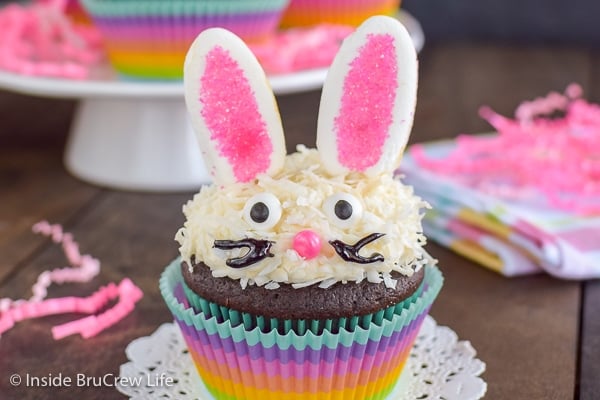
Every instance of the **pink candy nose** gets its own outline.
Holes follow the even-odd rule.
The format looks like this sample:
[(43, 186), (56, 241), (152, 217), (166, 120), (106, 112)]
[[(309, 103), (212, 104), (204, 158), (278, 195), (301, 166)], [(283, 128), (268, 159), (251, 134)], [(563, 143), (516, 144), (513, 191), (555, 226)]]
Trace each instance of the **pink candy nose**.
[(312, 259), (316, 257), (320, 254), (321, 248), (321, 239), (318, 234), (311, 230), (303, 230), (296, 234), (293, 240), (293, 248), (302, 258), (307, 259)]

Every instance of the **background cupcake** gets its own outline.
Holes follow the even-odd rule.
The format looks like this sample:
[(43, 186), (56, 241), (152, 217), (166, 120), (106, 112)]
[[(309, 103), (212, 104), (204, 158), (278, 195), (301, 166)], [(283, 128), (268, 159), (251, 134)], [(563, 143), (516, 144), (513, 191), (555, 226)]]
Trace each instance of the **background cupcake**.
[(249, 43), (258, 42), (267, 38), (275, 32), (288, 0), (171, 0), (167, 1), (145, 0), (81, 0), (84, 7), (102, 33), (110, 62), (117, 71), (126, 76), (141, 78), (177, 79), (182, 77), (183, 61), (188, 48), (196, 36), (202, 31), (210, 27), (223, 27), (235, 33)]
[(283, 28), (302, 26), (309, 26), (324, 23), (330, 23), (357, 26), (369, 17), (376, 15), (383, 15), (392, 16), (397, 13), (401, 2), (400, 0), (291, 0), (289, 5), (284, 14), (281, 24)]

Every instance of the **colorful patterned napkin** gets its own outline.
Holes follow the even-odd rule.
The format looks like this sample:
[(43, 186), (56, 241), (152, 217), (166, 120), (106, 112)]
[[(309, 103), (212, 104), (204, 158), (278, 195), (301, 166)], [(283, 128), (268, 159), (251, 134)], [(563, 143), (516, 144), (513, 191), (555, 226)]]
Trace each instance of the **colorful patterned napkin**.
[(585, 279), (600, 278), (600, 106), (582, 99), (582, 88), (572, 83), (563, 94), (552, 92), (545, 96), (521, 103), (512, 118), (502, 116), (485, 107), (480, 108), (480, 115), (489, 122), (497, 133), (482, 135), (461, 135), (450, 141), (414, 145), (408, 151), (400, 172), (407, 183), (413, 185), (417, 193), (430, 203), (433, 209), (426, 214), (424, 221), (425, 232), (430, 238), (479, 263), (506, 276), (524, 275), (544, 271), (556, 277), (567, 279)]
[[(600, 215), (580, 215), (550, 207), (540, 191), (538, 197), (530, 196), (525, 200), (500, 198), (468, 186), (450, 177), (434, 173), (418, 166), (410, 150), (402, 162), (401, 172), (406, 183), (414, 186), (416, 192), (433, 206), (425, 215), (424, 226), (426, 235), (433, 240), (482, 265), (507, 276), (515, 276), (545, 271), (554, 276), (567, 279), (587, 279), (600, 277)], [(432, 159), (444, 159), (452, 150), (456, 144), (453, 140), (420, 145), (419, 150)]]

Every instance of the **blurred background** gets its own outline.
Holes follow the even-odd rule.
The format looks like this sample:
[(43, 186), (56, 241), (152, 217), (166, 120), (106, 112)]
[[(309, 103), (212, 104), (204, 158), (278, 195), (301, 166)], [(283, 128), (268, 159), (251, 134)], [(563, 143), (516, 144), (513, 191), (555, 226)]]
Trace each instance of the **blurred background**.
[(404, 0), (402, 6), (421, 22), (428, 41), (436, 42), (450, 40), (493, 40), (511, 42), (546, 42), (587, 45), (600, 45), (600, 29), (598, 28), (597, 17), (600, 13), (600, 2), (592, 0), (573, 0), (569, 1), (553, 0), (424, 0)]
[[(419, 21), (425, 34), (425, 46), (420, 55), (421, 76), (426, 74), (432, 82), (420, 82), (420, 97), (429, 98), (479, 87), (477, 96), (470, 95), (460, 104), (455, 104), (447, 110), (431, 109), (427, 102), (421, 101), (417, 109), (416, 130), (444, 130), (453, 135), (463, 131), (474, 132), (490, 129), (488, 125), (477, 116), (477, 108), (482, 104), (491, 104), (500, 112), (511, 114), (519, 101), (546, 94), (550, 90), (562, 91), (570, 82), (585, 74), (584, 91), (587, 97), (594, 100), (594, 92), (588, 89), (594, 81), (590, 70), (595, 64), (595, 50), (600, 44), (600, 29), (596, 20), (600, 12), (600, 2), (589, 0), (501, 0), (403, 0), (401, 7)], [(2, 138), (0, 146), (64, 146), (77, 100), (28, 96), (0, 89), (0, 115)], [(435, 80), (442, 74), (456, 75), (452, 89), (439, 87)], [(281, 96), (280, 103), (283, 112), (294, 109), (297, 99), (292, 96)], [(443, 118), (453, 111), (469, 118), (462, 118), (462, 126), (452, 126)], [(535, 92), (517, 83), (538, 78), (544, 90)], [(498, 96), (497, 90), (505, 88), (508, 81), (513, 81), (513, 96)], [(538, 63), (540, 68), (513, 68), (520, 61), (530, 63)], [(300, 93), (296, 97), (311, 97), (317, 105), (319, 96), (318, 92)], [(493, 77), (483, 72), (493, 63), (496, 72)], [(466, 88), (463, 83), (466, 79), (479, 80)], [(554, 73), (557, 65), (561, 65), (561, 74)], [(468, 62), (460, 59), (464, 54), (468, 54)], [(498, 76), (503, 70), (511, 76)], [(283, 124), (294, 125), (296, 121), (292, 120)], [(564, 70), (573, 71), (572, 75), (565, 74)], [(0, 4), (7, 4), (7, 0), (0, 0)], [(316, 118), (316, 104), (315, 115), (304, 118)], [(304, 142), (311, 144), (310, 138)]]

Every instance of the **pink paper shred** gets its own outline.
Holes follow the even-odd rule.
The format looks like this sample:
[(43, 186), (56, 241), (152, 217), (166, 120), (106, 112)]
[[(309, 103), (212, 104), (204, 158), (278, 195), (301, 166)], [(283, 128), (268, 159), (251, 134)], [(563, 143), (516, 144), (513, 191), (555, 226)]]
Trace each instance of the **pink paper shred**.
[(522, 103), (516, 110), (514, 120), (495, 113), (488, 107), (481, 107), (480, 115), (496, 129), (499, 134), (487, 136), (458, 135), (452, 152), (442, 158), (430, 158), (421, 145), (413, 145), (410, 153), (421, 167), (458, 180), (462, 183), (487, 193), (509, 199), (528, 199), (540, 192), (549, 206), (578, 214), (600, 214), (600, 106), (581, 99), (582, 88), (572, 83), (563, 94), (552, 92), (545, 97)]
[(102, 39), (95, 27), (78, 24), (73, 24), (65, 14), (66, 0), (45, 0), (23, 5), (12, 3), (0, 9), (0, 68), (9, 71), (25, 75), (56, 77), (72, 79), (84, 79), (89, 76), (91, 67), (98, 64), (103, 58)]
[(94, 278), (100, 272), (100, 262), (89, 255), (81, 255), (77, 244), (70, 233), (65, 233), (60, 225), (52, 225), (45, 221), (33, 225), (33, 231), (51, 238), (56, 243), (61, 243), (63, 251), (67, 259), (72, 266), (42, 272), (32, 288), (33, 296), (28, 300), (13, 300), (6, 298), (0, 299), (0, 335), (13, 327), (16, 322), (51, 315), (70, 313), (76, 313), (95, 314), (104, 308), (109, 301), (119, 298), (118, 302), (112, 307), (97, 315), (91, 315), (85, 318), (59, 325), (52, 328), (53, 337), (57, 340), (72, 334), (78, 333), (85, 338), (91, 337), (118, 322), (132, 311), (136, 302), (142, 298), (143, 294), (141, 290), (127, 278), (123, 279), (117, 286), (113, 283), (101, 288), (89, 297), (70, 297), (46, 299), (48, 287), (53, 283), (61, 284), (67, 282), (87, 282)]
[(257, 44), (250, 44), (251, 49), (261, 64), (266, 73), (271, 75), (284, 74), (300, 71), (326, 67), (330, 66), (341, 45), (342, 41), (355, 30), (352, 26), (329, 24), (321, 24), (307, 28), (294, 28), (278, 32), (268, 40)]

